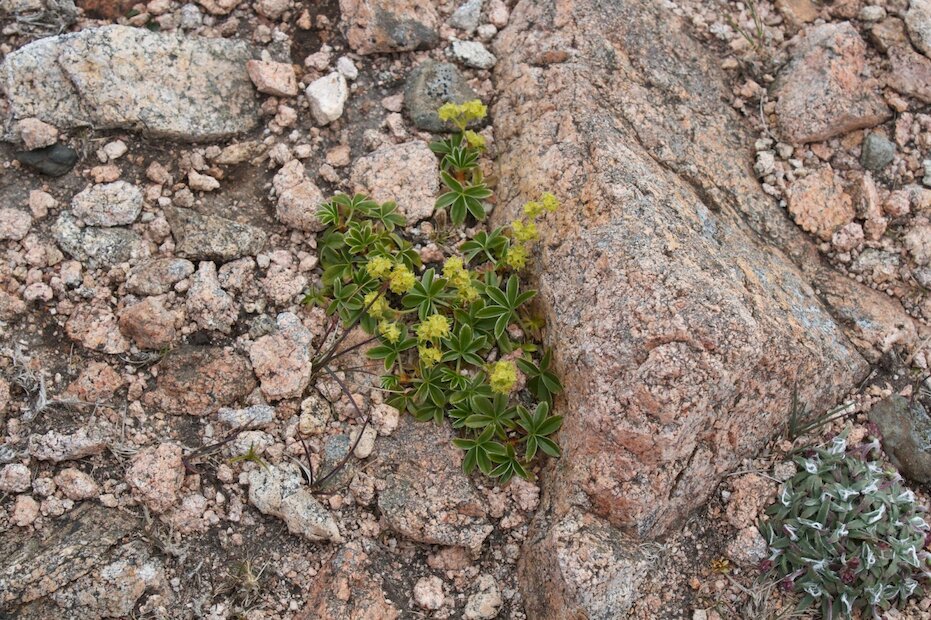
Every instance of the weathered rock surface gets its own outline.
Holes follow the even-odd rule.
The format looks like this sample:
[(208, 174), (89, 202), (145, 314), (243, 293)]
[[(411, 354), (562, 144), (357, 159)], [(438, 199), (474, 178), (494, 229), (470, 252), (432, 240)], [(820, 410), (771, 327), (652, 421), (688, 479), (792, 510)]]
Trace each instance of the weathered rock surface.
[[(733, 111), (718, 104), (731, 96), (717, 61), (687, 34), (689, 28), (658, 4), (644, 0), (618, 4), (589, 1), (518, 4), (497, 41), (499, 99), (494, 109), (499, 169), (497, 223), (506, 223), (543, 189), (552, 190), (565, 204), (545, 225), (535, 279), (557, 365), (566, 386), (565, 422), (559, 438), (564, 452), (545, 488), (551, 500), (534, 522), (524, 553), (521, 578), (528, 606), (528, 616), (543, 618), (620, 618), (632, 597), (635, 567), (608, 574), (599, 567), (637, 565), (621, 532), (640, 540), (662, 534), (705, 500), (722, 475), (764, 444), (789, 413), (793, 386), (798, 381), (801, 400), (816, 409), (832, 405), (868, 371), (866, 362), (813, 291), (810, 282), (831, 283), (844, 278), (824, 268), (817, 251), (752, 177), (752, 140)], [(567, 539), (561, 529), (596, 520), (607, 527), (603, 542)], [(897, 304), (885, 303), (853, 320), (866, 323), (883, 316), (907, 317)], [(617, 593), (593, 598), (588, 593), (602, 588)], [(553, 561), (561, 552), (576, 560)], [(865, 288), (854, 283), (856, 299)]]
[(359, 54), (368, 54), (407, 51), (432, 47), (438, 42), (436, 9), (433, 3), (414, 0), (340, 0), (341, 27), (351, 48)]
[(846, 193), (842, 179), (828, 166), (823, 166), (821, 169), (793, 183), (788, 192), (788, 208), (796, 223), (804, 230), (826, 240), (830, 240), (834, 232), (854, 219), (855, 212), (850, 195)]
[(202, 214), (187, 208), (167, 208), (165, 213), (175, 239), (177, 254), (193, 260), (212, 260), (224, 262), (260, 252), (266, 244), (267, 236), (261, 229), (220, 217)]
[(317, 217), (317, 211), (324, 199), (322, 192), (307, 176), (304, 164), (300, 161), (295, 159), (284, 165), (274, 177), (273, 183), (277, 196), (276, 212), (280, 221), (287, 226), (301, 230), (312, 232), (317, 232), (326, 228)]
[(172, 414), (185, 414), (199, 416), (211, 414), (247, 395), (255, 388), (256, 384), (248, 359), (234, 352), (222, 348), (184, 346), (173, 352), (160, 363), (156, 389), (145, 395), (145, 403), (149, 406), (158, 407)]
[(400, 616), (398, 607), (386, 596), (386, 577), (390, 571), (384, 569), (391, 555), (371, 539), (353, 540), (336, 551), (316, 577), (308, 594), (305, 606), (298, 618), (302, 620), (315, 620), (323, 618), (344, 618), (358, 620), (395, 620)]
[(135, 455), (129, 468), (126, 473), (126, 480), (136, 498), (155, 513), (162, 513), (172, 508), (177, 501), (179, 491), (184, 480), (184, 469), (182, 459), (182, 447), (173, 443), (162, 443), (157, 446), (144, 449)]
[(312, 339), (312, 334), (294, 313), (287, 312), (277, 315), (277, 332), (259, 338), (252, 346), (249, 352), (252, 364), (260, 381), (263, 394), (270, 400), (299, 397), (309, 383), (312, 371), (310, 346)]
[(95, 424), (77, 429), (74, 433), (67, 434), (52, 430), (42, 435), (34, 434), (29, 437), (27, 448), (27, 452), (36, 459), (58, 463), (63, 461), (79, 459), (101, 453), (107, 446), (109, 438), (104, 430)]
[(8, 104), (3, 121), (4, 139), (15, 140), (14, 124), (18, 119), (34, 117), (62, 129), (89, 125), (98, 129), (117, 128), (135, 129), (159, 136), (188, 141), (219, 139), (252, 129), (259, 122), (258, 101), (245, 64), (252, 56), (251, 46), (240, 40), (184, 37), (155, 33), (143, 28), (111, 25), (37, 40), (9, 54), (0, 67), (0, 80)]
[[(462, 452), (451, 444), (452, 435), (449, 427), (418, 423), (406, 415), (392, 436), (381, 440), (374, 469), (375, 475), (385, 480), (385, 487), (378, 495), (378, 505), (387, 524), (399, 534), (411, 540), (424, 543), (464, 547), (476, 552), (493, 529), (487, 518), (485, 503), (461, 468)], [(419, 446), (415, 451), (409, 446)]]
[(910, 0), (908, 10), (905, 16), (905, 23), (907, 27), (909, 36), (914, 46), (927, 56), (931, 58), (931, 0)]
[(137, 295), (159, 295), (169, 292), (176, 283), (188, 277), (194, 273), (195, 268), (192, 262), (184, 259), (174, 258), (157, 258), (138, 265), (129, 272), (126, 284), (127, 291)]
[(820, 141), (858, 129), (874, 126), (889, 118), (890, 112), (878, 90), (876, 81), (866, 75), (866, 45), (849, 21), (818, 26), (806, 32), (796, 44), (792, 59), (779, 73), (773, 93), (776, 98), (776, 113), (779, 126), (786, 140), (795, 143)]
[(926, 103), (931, 103), (931, 59), (916, 52), (907, 44), (891, 48), (888, 53), (891, 69), (886, 79), (889, 86), (902, 93), (916, 98)]
[(350, 180), (354, 191), (365, 193), (378, 202), (396, 201), (399, 213), (405, 217), (410, 224), (432, 216), (439, 187), (436, 156), (425, 142), (414, 141), (407, 143), (383, 147), (363, 157), (358, 158), (353, 165)]
[(911, 403), (903, 397), (894, 395), (874, 405), (868, 417), (879, 427), (884, 450), (903, 475), (916, 482), (925, 483), (931, 482), (931, 417), (922, 405), (916, 401)]
[(123, 511), (107, 509), (89, 502), (76, 508), (63, 518), (45, 535), (25, 538), (21, 532), (9, 530), (0, 539), (0, 603), (5, 611), (50, 595), (85, 575), (95, 567), (107, 561), (111, 548), (139, 525), (133, 516)]
[(177, 314), (166, 307), (162, 297), (149, 297), (141, 301), (125, 308), (120, 312), (118, 321), (121, 334), (134, 342), (142, 349), (160, 350), (171, 345), (177, 337), (177, 331), (174, 326), (178, 319)]
[(143, 197), (138, 187), (124, 181), (117, 181), (112, 183), (90, 186), (75, 196), (72, 202), (73, 213), (89, 225), (106, 227), (132, 224), (138, 216), (142, 209)]

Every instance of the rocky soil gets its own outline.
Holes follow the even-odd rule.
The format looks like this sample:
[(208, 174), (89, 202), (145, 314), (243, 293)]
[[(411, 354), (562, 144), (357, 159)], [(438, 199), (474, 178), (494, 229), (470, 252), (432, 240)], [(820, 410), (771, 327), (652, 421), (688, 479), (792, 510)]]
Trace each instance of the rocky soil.
[[(21, 618), (559, 618), (775, 618), (790, 613), (796, 599), (760, 578), (759, 563), (769, 553), (754, 524), (793, 471), (790, 452), (848, 428), (853, 443), (879, 431), (887, 457), (927, 505), (931, 454), (931, 10), (926, 0), (753, 0), (596, 1), (220, 0), (0, 0), (0, 513), (0, 615)], [(564, 206), (546, 227), (529, 276), (566, 391), (556, 405), (564, 421), (560, 462), (503, 486), (463, 473), (451, 428), (417, 422), (386, 404), (362, 350), (343, 359), (336, 378), (315, 376), (309, 361), (332, 338), (324, 312), (301, 301), (319, 282), (316, 206), (336, 191), (396, 200), (425, 264), (443, 261), (466, 235), (434, 212), (438, 161), (426, 144), (445, 127), (434, 112), (441, 103), (478, 98), (489, 104), (487, 177), (497, 191), (491, 223), (507, 223), (525, 201), (552, 189)], [(798, 400), (811, 417), (834, 411), (832, 420), (797, 436)], [(930, 594), (888, 618), (931, 618)]]

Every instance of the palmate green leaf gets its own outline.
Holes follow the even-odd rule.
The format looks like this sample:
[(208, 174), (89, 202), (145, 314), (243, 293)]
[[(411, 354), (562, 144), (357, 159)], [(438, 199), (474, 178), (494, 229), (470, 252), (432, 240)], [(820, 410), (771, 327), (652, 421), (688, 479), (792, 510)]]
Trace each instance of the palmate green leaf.
[(519, 282), (516, 275), (511, 275), (504, 291), (496, 286), (487, 286), (483, 289), (486, 295), (492, 302), (476, 314), (479, 319), (495, 319), (494, 334), (496, 338), (501, 338), (510, 322), (519, 320), (518, 308), (529, 300), (535, 295), (535, 291), (519, 292)]
[(456, 133), (446, 139), (438, 141), (434, 141), (429, 144), (430, 149), (435, 153), (440, 155), (444, 155), (450, 152), (454, 148), (458, 146), (462, 143), (463, 137), (461, 133)]
[(390, 371), (400, 356), (403, 352), (416, 347), (417, 343), (416, 338), (408, 338), (408, 327), (405, 325), (401, 327), (401, 335), (396, 343), (392, 343), (383, 338), (379, 338), (379, 345), (373, 347), (368, 350), (367, 355), (370, 359), (379, 360), (383, 360), (386, 371)]
[(563, 387), (557, 376), (550, 369), (552, 361), (552, 350), (547, 350), (542, 357), (538, 366), (530, 360), (522, 358), (517, 360), (517, 364), (522, 373), (527, 377), (527, 388), (535, 395), (538, 400), (543, 401), (551, 405), (553, 396), (562, 392)]
[(492, 428), (496, 436), (503, 440), (507, 439), (507, 432), (514, 427), (514, 418), (516, 414), (516, 409), (509, 406), (507, 395), (497, 394), (491, 399), (481, 397), (474, 400), (474, 413), (465, 419), (465, 426), (474, 429), (481, 429)]
[(414, 286), (402, 299), (402, 306), (408, 309), (417, 308), (419, 320), (423, 320), (436, 312), (436, 306), (448, 306), (452, 293), (446, 290), (447, 280), (441, 277), (436, 277), (435, 270), (431, 268), (425, 271), (420, 280), (416, 282)]
[(372, 223), (368, 221), (362, 222), (352, 222), (349, 226), (348, 230), (344, 237), (346, 245), (350, 253), (357, 255), (364, 254), (369, 249), (375, 247), (378, 242), (381, 238), (381, 234), (373, 230)]
[(407, 223), (403, 215), (397, 212), (398, 207), (396, 203), (391, 200), (380, 205), (371, 211), (370, 217), (374, 220), (381, 224), (382, 228), (389, 233), (393, 231), (396, 227), (403, 226)]
[(476, 166), (480, 155), (480, 151), (463, 145), (451, 148), (445, 155), (441, 164), (445, 170), (451, 170), (457, 172), (466, 172)]
[(489, 452), (489, 457), (495, 465), (494, 469), (488, 475), (498, 479), (500, 483), (505, 484), (516, 475), (525, 479), (530, 479), (531, 476), (519, 459), (513, 446), (509, 444), (506, 444), (503, 451)]
[(487, 476), (492, 472), (494, 465), (490, 455), (500, 455), (506, 453), (505, 447), (494, 440), (494, 429), (489, 427), (482, 432), (478, 437), (470, 439), (466, 438), (453, 439), (453, 444), (466, 452), (462, 465), (464, 473), (469, 474), (477, 467)]
[(336, 227), (340, 225), (340, 209), (338, 204), (332, 201), (321, 204), (317, 211), (317, 217), (322, 224), (327, 227)]
[(463, 253), (466, 260), (470, 262), (475, 259), (478, 255), (482, 254), (489, 262), (496, 263), (503, 257), (507, 250), (510, 242), (508, 237), (504, 235), (504, 227), (497, 227), (492, 232), (480, 231), (471, 239), (461, 244), (460, 249)]
[(484, 371), (477, 371), (467, 382), (462, 388), (452, 394), (449, 401), (456, 406), (461, 406), (471, 412), (476, 406), (476, 402), (478, 398), (492, 399), (494, 395), (489, 384), (487, 382), (487, 376)]
[(465, 220), (467, 214), (471, 214), (476, 220), (480, 221), (484, 219), (486, 214), (482, 201), (491, 196), (493, 192), (482, 182), (467, 185), (459, 181), (445, 171), (441, 171), (441, 180), (450, 189), (438, 198), (435, 204), (436, 209), (450, 208), (450, 220), (456, 225), (461, 225)]
[(421, 366), (420, 373), (420, 377), (414, 380), (414, 395), (417, 400), (423, 402), (430, 402), (439, 407), (444, 407), (447, 402), (448, 385), (442, 371), (442, 367), (436, 366), (428, 368)]
[(463, 324), (457, 333), (443, 340), (446, 351), (442, 358), (442, 362), (456, 362), (457, 367), (462, 363), (470, 364), (474, 366), (483, 366), (484, 360), (477, 354), (487, 346), (487, 337), (480, 335), (474, 335), (471, 326), (467, 324)]
[(528, 462), (534, 458), (538, 449), (552, 457), (558, 457), (560, 453), (559, 445), (548, 436), (558, 431), (564, 419), (560, 416), (549, 416), (549, 405), (545, 402), (539, 402), (532, 414), (522, 406), (517, 406), (518, 420), (517, 424), (523, 429), (525, 436), (525, 458)]

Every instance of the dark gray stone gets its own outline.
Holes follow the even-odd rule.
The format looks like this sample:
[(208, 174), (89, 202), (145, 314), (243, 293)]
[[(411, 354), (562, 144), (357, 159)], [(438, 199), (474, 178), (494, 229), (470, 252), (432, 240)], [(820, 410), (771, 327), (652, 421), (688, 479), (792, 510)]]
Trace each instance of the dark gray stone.
[(201, 214), (186, 208), (166, 208), (165, 213), (176, 242), (176, 253), (191, 260), (208, 260), (224, 262), (259, 253), (265, 246), (267, 239), (265, 232), (253, 226), (238, 223), (221, 217)]
[(438, 63), (430, 59), (422, 63), (411, 72), (405, 87), (405, 108), (408, 116), (418, 128), (435, 132), (445, 131), (453, 128), (450, 124), (440, 120), (436, 110), (445, 103), (450, 102), (460, 104), (478, 97), (455, 66), (448, 63)]
[(874, 172), (880, 171), (893, 161), (896, 149), (895, 144), (880, 134), (872, 133), (867, 135), (862, 144), (860, 161), (864, 168)]
[[(328, 437), (324, 442), (321, 465), (315, 474), (318, 481), (329, 475), (343, 460), (351, 450), (352, 444), (349, 436), (340, 434)], [(347, 486), (354, 476), (356, 469), (356, 459), (351, 454), (343, 467), (318, 488), (325, 490), (332, 490)]]
[(30, 151), (21, 151), (16, 153), (16, 159), (30, 168), (48, 176), (59, 177), (68, 173), (74, 166), (78, 160), (78, 155), (76, 151), (65, 145), (58, 143), (54, 145)]
[(881, 434), (883, 447), (892, 462), (905, 477), (920, 483), (931, 483), (931, 418), (923, 406), (917, 402), (910, 402), (905, 398), (895, 394), (874, 405), (869, 415), (870, 420), (878, 426)]

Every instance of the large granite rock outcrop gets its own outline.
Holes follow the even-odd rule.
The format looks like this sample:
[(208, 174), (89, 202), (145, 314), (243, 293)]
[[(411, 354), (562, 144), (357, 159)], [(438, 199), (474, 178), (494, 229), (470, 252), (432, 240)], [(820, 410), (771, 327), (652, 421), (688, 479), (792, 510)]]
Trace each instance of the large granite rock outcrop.
[[(914, 339), (914, 326), (897, 304), (826, 269), (812, 243), (762, 191), (751, 170), (753, 140), (732, 108), (716, 57), (688, 35), (687, 25), (656, 0), (519, 2), (496, 45), (499, 97), (493, 111), (499, 160), (499, 224), (514, 218), (524, 202), (550, 189), (563, 201), (563, 208), (548, 220), (533, 276), (566, 392), (559, 408), (566, 417), (560, 439), (565, 454), (545, 483), (547, 498), (527, 541), (520, 573), (528, 615), (537, 618), (617, 618), (632, 603), (638, 574), (635, 543), (669, 533), (706, 499), (724, 475), (763, 446), (787, 420), (796, 383), (801, 401), (814, 409), (830, 407), (865, 375), (876, 346)], [(843, 290), (867, 302), (836, 319), (812, 286), (829, 291)], [(861, 337), (856, 347), (846, 333)]]

